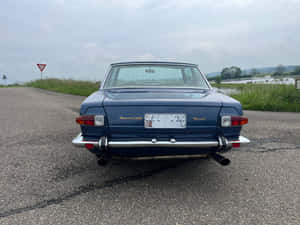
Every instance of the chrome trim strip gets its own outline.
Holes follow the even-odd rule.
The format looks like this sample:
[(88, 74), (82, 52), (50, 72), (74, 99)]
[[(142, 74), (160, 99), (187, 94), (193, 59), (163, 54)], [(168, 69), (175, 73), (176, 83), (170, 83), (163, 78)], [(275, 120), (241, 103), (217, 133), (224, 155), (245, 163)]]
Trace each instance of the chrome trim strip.
[(127, 141), (129, 142), (123, 141), (109, 141), (109, 147), (112, 148), (130, 148), (149, 147), (172, 147), (179, 148), (183, 147), (192, 148), (201, 148), (218, 147), (219, 142), (215, 141), (207, 141), (197, 142), (193, 141), (183, 142), (175, 142), (175, 143), (168, 141), (158, 141), (154, 142), (150, 141)]
[(193, 86), (189, 87), (178, 87), (162, 86), (138, 86), (140, 87), (134, 86), (123, 86), (121, 87), (104, 88), (103, 86), (103, 90), (108, 90), (125, 89), (178, 89), (195, 90), (206, 90), (204, 91), (212, 90), (212, 88), (208, 87), (210, 88), (206, 88), (192, 87)]
[(78, 147), (85, 147), (85, 144), (92, 144), (98, 146), (102, 143), (98, 143), (101, 142), (101, 138), (99, 141), (84, 141), (83, 138), (82, 134), (80, 133), (72, 140), (72, 144)]
[[(127, 148), (150, 147), (163, 147), (186, 148), (204, 148), (217, 147), (222, 146), (222, 142), (216, 141), (193, 141), (179, 142), (174, 139), (172, 139), (169, 141), (158, 141), (155, 139), (150, 140), (152, 141), (108, 141), (106, 137), (105, 144), (105, 146), (112, 148)], [(98, 141), (84, 141), (81, 133), (80, 133), (72, 140), (72, 144), (79, 147), (84, 147), (86, 143), (87, 144), (92, 144), (98, 147), (101, 145), (101, 139)], [(239, 136), (239, 140), (233, 141), (228, 141), (228, 145), (232, 145), (234, 143), (240, 143), (241, 145), (250, 143), (250, 140), (243, 136)]]
[(104, 89), (104, 86), (108, 76), (112, 68), (111, 64), (107, 69), (103, 78), (101, 82), (100, 89), (99, 87), (100, 90)]
[(130, 61), (132, 62), (128, 61), (130, 62), (124, 62), (112, 63), (109, 65), (114, 66), (120, 66), (137, 65), (162, 65), (179, 66), (198, 66), (197, 64), (191, 63), (180, 62), (166, 61)]
[(223, 145), (222, 140), (220, 136), (218, 136), (218, 148), (221, 149), (222, 149)]
[(239, 136), (239, 140), (233, 141), (228, 141), (229, 144), (238, 143), (240, 143), (242, 145), (250, 143), (250, 140), (247, 138), (243, 136)]

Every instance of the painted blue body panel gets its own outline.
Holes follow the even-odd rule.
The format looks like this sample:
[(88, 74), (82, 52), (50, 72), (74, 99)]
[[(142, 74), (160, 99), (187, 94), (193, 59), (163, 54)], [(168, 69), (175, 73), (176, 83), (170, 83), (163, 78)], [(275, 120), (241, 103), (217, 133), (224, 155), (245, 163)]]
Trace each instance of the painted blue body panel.
[[(216, 132), (217, 117), (219, 109), (218, 107), (181, 106), (158, 105), (154, 106), (105, 106), (109, 123), (109, 129), (112, 140), (124, 140), (128, 139), (135, 140), (150, 140), (155, 137), (159, 140), (170, 140), (170, 138), (174, 138), (177, 140), (197, 140), (211, 139), (215, 138)], [(187, 115), (187, 129), (150, 129), (144, 128), (144, 120), (120, 120), (120, 116), (127, 117), (140, 117), (144, 118), (144, 113), (183, 113)], [(206, 119), (203, 121), (194, 121), (193, 117), (204, 118)]]
[[(237, 140), (241, 131), (241, 126), (238, 126), (234, 127), (230, 127), (220, 128), (222, 135), (224, 135), (227, 139), (232, 140)], [(237, 109), (237, 108), (232, 106), (228, 106), (228, 103), (227, 106), (223, 106), (220, 112), (220, 117), (223, 116), (227, 115), (236, 116), (241, 116), (243, 115), (242, 111)]]
[(133, 105), (138, 106), (142, 105), (151, 106), (153, 105), (157, 106), (161, 105), (166, 106), (184, 106), (215, 106), (220, 107), (222, 104), (219, 97), (215, 95), (221, 95), (217, 93), (210, 90), (200, 90), (194, 89), (190, 90), (186, 89), (161, 89), (149, 88), (147, 89), (130, 89), (108, 90), (105, 91), (105, 97), (104, 106), (119, 106), (126, 105), (124, 106)]
[(93, 93), (84, 100), (81, 105), (80, 110), (80, 115), (82, 115), (86, 114), (87, 109), (91, 107), (100, 107), (100, 109), (103, 105), (104, 96), (104, 92), (101, 90), (99, 90)]
[[(110, 140), (120, 141), (133, 140), (150, 140), (153, 138), (160, 140), (167, 140), (174, 138), (179, 141), (186, 141), (215, 140), (220, 133), (229, 139), (235, 139), (239, 136), (241, 127), (220, 128), (219, 120), (221, 115), (242, 115), (242, 109), (239, 102), (225, 95), (210, 90), (202, 91), (204, 90), (161, 89), (118, 89), (116, 90), (101, 90), (94, 93), (90, 96), (82, 103), (80, 113), (89, 115), (102, 114), (106, 115), (106, 127), (101, 127), (81, 126), (82, 132), (87, 140), (93, 140), (98, 139), (102, 136), (108, 136)], [(144, 113), (185, 113), (187, 116), (187, 129), (144, 129), (144, 120), (121, 120), (120, 117), (144, 117)], [(200, 118), (200, 120), (195, 120), (192, 118)]]
[[(106, 127), (90, 126), (83, 126), (85, 125), (81, 126), (82, 133), (86, 136), (90, 137), (90, 139), (98, 139), (106, 134)], [(86, 107), (84, 115), (105, 115), (105, 112), (103, 107), (95, 106), (91, 106), (87, 108)]]
[[(115, 141), (148, 141), (155, 138), (159, 141), (169, 141), (172, 137), (179, 141), (213, 141), (217, 140), (218, 136), (224, 136), (230, 140), (237, 140), (240, 134), (241, 127), (236, 127), (222, 128), (220, 125), (220, 119), (222, 115), (243, 115), (241, 104), (233, 98), (217, 92), (210, 87), (206, 90), (201, 89), (173, 88), (127, 88), (105, 89), (102, 88), (85, 99), (81, 105), (80, 112), (81, 115), (105, 115), (105, 127), (87, 126), (81, 126), (82, 133), (85, 140), (99, 140), (100, 137), (105, 136), (110, 140)], [(144, 117), (145, 113), (184, 113), (187, 117), (187, 127), (184, 129), (148, 129), (144, 128)], [(177, 148), (173, 149), (169, 148), (145, 148), (115, 149), (110, 149), (112, 154), (123, 156), (144, 156), (167, 155), (190, 154), (204, 154), (213, 151), (217, 151), (217, 149), (189, 149)], [(117, 66), (127, 65), (128, 63), (111, 64), (112, 67)], [(197, 66), (193, 64), (176, 63), (176, 65)], [(151, 64), (154, 62), (137, 62), (140, 64)], [(171, 64), (168, 62), (156, 62), (159, 64)], [(134, 119), (125, 119), (130, 117)]]

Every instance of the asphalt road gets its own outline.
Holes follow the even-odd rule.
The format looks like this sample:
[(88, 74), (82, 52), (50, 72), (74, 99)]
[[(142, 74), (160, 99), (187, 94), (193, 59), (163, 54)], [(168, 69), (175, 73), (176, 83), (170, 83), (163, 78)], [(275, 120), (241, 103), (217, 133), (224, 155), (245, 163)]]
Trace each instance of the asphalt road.
[(244, 127), (243, 134), (253, 140), (250, 145), (226, 154), (233, 162), (227, 167), (222, 167), (211, 160), (161, 161), (139, 162), (114, 161), (106, 167), (98, 167), (95, 157), (84, 149), (76, 148), (71, 145), (71, 140), (79, 131), (79, 127), (74, 123), (82, 97), (61, 94), (28, 88), (0, 88), (0, 225), (25, 224), (146, 224), (294, 224), (300, 224), (300, 113), (280, 113), (245, 111), (250, 123)]

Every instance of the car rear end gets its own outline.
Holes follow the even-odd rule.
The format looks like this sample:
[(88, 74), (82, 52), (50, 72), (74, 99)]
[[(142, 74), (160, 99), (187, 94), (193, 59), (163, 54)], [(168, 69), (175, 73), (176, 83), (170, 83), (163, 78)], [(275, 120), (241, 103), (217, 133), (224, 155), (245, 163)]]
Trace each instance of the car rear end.
[[(239, 147), (238, 142), (241, 138), (240, 135), (241, 127), (247, 123), (247, 118), (241, 117), (234, 108), (228, 107), (194, 107), (154, 106), (135, 107), (131, 106), (125, 110), (121, 107), (110, 107), (88, 110), (86, 114), (77, 118), (77, 123), (81, 125), (82, 132), (79, 136), (87, 148), (101, 148), (101, 138), (107, 139), (105, 148), (110, 148), (110, 152), (118, 155), (131, 156), (140, 156), (176, 154), (210, 153), (212, 147), (216, 152), (228, 150), (232, 147)], [(158, 120), (162, 120), (163, 128), (158, 121)], [(226, 149), (221, 147), (226, 143)], [(169, 113), (165, 112), (167, 107)], [(200, 118), (198, 112), (201, 112)], [(244, 143), (242, 139), (240, 144)], [(176, 118), (179, 122), (176, 123)], [(221, 139), (224, 139), (224, 144)]]
[[(81, 116), (75, 120), (81, 127), (81, 132), (73, 141), (74, 145), (85, 147), (98, 156), (105, 155), (139, 159), (201, 157), (227, 151), (234, 147), (238, 147), (249, 142), (247, 138), (240, 136), (242, 126), (247, 123), (248, 119), (242, 116), (242, 109), (240, 103), (227, 96), (214, 92), (208, 84), (207, 89), (197, 89), (193, 88), (183, 89), (176, 87), (169, 88), (145, 87), (134, 87), (103, 88), (91, 97), (87, 98), (81, 107)], [(149, 67), (148, 72), (153, 73), (157, 68)], [(95, 95), (99, 97), (97, 102)]]

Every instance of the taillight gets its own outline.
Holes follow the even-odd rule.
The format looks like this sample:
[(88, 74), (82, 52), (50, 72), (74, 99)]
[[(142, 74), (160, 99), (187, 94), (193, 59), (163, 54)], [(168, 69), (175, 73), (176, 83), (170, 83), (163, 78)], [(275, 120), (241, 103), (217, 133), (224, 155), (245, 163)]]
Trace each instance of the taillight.
[(99, 126), (104, 126), (104, 115), (82, 115), (84, 116), (80, 116), (76, 118), (76, 123), (80, 124), (81, 125)]
[(223, 127), (240, 126), (244, 125), (248, 123), (248, 118), (244, 117), (236, 116), (222, 116), (221, 121), (221, 126)]
[(231, 118), (231, 125), (234, 126), (240, 126), (244, 125), (248, 123), (248, 118), (245, 117), (233, 116)]

